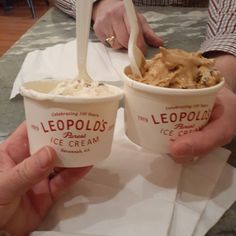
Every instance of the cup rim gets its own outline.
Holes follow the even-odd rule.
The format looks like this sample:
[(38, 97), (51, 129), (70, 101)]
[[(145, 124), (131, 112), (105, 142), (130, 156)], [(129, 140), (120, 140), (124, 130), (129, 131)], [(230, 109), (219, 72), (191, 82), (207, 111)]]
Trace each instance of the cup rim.
[(213, 86), (204, 88), (194, 89), (189, 89), (173, 88), (169, 88), (151, 85), (136, 81), (128, 77), (125, 72), (129, 67), (127, 65), (123, 71), (123, 76), (126, 84), (130, 87), (138, 90), (156, 94), (169, 95), (179, 95), (183, 96), (190, 95), (201, 95), (215, 93), (223, 86), (225, 82), (224, 78), (217, 84)]
[[(20, 94), (24, 97), (26, 97), (34, 100), (43, 101), (48, 101), (58, 103), (56, 102), (63, 103), (96, 103), (120, 100), (123, 98), (123, 91), (121, 88), (108, 84), (107, 85), (115, 89), (115, 94), (107, 95), (109, 96), (89, 97), (69, 96), (61, 95), (57, 95), (49, 94), (41, 92), (26, 88), (25, 85), (35, 82), (48, 82), (53, 81), (51, 80), (37, 80), (33, 81), (29, 81), (24, 83), (20, 88)], [(60, 83), (60, 80), (53, 80), (54, 81), (59, 81)]]

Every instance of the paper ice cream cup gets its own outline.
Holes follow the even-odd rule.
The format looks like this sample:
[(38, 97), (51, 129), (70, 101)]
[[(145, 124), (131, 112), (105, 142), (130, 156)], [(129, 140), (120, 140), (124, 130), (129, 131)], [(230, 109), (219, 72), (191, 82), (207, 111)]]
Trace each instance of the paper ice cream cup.
[(101, 97), (93, 97), (89, 98), (55, 95), (48, 94), (48, 92), (57, 85), (58, 81), (54, 80), (43, 80), (24, 83), (20, 90), (24, 98), (25, 113), (26, 117), (28, 134), (29, 138), (30, 152), (34, 153), (42, 147), (48, 145), (54, 148), (58, 157), (56, 166), (65, 167), (79, 167), (93, 165), (109, 156), (112, 144), (114, 128), (119, 101), (123, 96), (123, 91), (119, 88), (112, 86), (112, 92), (114, 89), (114, 94)]
[(126, 75), (131, 73), (130, 68), (126, 67), (123, 74), (124, 80), (125, 106), (125, 132), (129, 139), (135, 143), (147, 149), (157, 153), (169, 153), (170, 142), (183, 135), (198, 131), (208, 123), (214, 104), (217, 91), (223, 86), (224, 82), (223, 80), (218, 84), (214, 86), (200, 89), (180, 89), (159, 87), (145, 84), (131, 79)]

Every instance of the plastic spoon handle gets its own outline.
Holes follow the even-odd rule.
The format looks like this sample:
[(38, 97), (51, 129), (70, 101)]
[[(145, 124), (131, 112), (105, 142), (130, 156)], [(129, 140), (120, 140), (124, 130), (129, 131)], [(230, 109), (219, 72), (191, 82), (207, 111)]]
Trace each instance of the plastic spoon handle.
[(87, 71), (87, 56), (88, 42), (90, 27), (91, 16), (93, 0), (77, 0), (76, 3), (76, 28), (77, 48), (77, 61), (79, 73), (79, 79), (83, 79), (88, 81), (92, 81), (88, 74)]
[(138, 21), (136, 14), (136, 13), (132, 0), (124, 0), (124, 2), (127, 14), (128, 19), (130, 26), (130, 30), (131, 30), (129, 39), (128, 48), (128, 54), (130, 61), (132, 73), (141, 77), (142, 77), (140, 70), (140, 69), (142, 65), (145, 61), (145, 59), (142, 52), (141, 51), (136, 45), (139, 32), (139, 28)]

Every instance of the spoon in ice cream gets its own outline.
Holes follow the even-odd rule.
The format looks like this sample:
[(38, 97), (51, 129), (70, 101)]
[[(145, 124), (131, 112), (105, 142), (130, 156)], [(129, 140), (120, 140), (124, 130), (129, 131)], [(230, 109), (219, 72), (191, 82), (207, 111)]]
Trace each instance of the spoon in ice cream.
[(92, 5), (93, 1), (91, 0), (79, 0), (81, 1), (76, 1), (76, 32), (77, 52), (77, 63), (79, 74), (77, 79), (81, 81), (88, 82), (89, 84), (92, 80), (88, 74), (87, 69), (87, 56), (88, 42), (90, 26), (91, 15), (92, 9)]
[(136, 75), (142, 78), (142, 75), (140, 69), (144, 64), (145, 62), (145, 58), (143, 54), (140, 49), (136, 45), (139, 32), (139, 29), (138, 22), (134, 6), (132, 0), (124, 0), (124, 2), (130, 26), (130, 30), (131, 30), (129, 39), (128, 48), (128, 56), (129, 56), (132, 73), (134, 75)]

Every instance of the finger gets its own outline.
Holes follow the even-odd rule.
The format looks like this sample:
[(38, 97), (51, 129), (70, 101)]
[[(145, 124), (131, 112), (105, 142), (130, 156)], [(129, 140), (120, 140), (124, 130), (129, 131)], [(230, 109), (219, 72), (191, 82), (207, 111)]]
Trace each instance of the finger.
[(113, 27), (114, 34), (116, 37), (116, 39), (113, 46), (114, 49), (125, 48), (127, 49), (128, 47), (129, 36), (128, 27), (127, 23), (124, 17), (126, 16), (123, 16), (122, 19), (120, 19), (116, 17), (113, 18), (112, 23), (112, 29)]
[(28, 138), (27, 133), (26, 122), (23, 122), (7, 139), (3, 144), (3, 146), (2, 146), (5, 153), (7, 153), (16, 164), (20, 163), (27, 155), (28, 158), (29, 154), (29, 149)]
[[(109, 10), (106, 14), (105, 16), (99, 16), (97, 17), (93, 27), (95, 34), (104, 45), (107, 45), (106, 39), (110, 38), (114, 35), (115, 39), (110, 46), (111, 47), (115, 49), (119, 49), (124, 47), (119, 43), (119, 42), (116, 37), (116, 34), (113, 29), (112, 22), (113, 20), (117, 18), (117, 14), (119, 14), (120, 10), (119, 10), (120, 8), (116, 9), (118, 10)], [(118, 16), (118, 19), (122, 22), (121, 17)], [(119, 21), (119, 25), (121, 24)], [(116, 22), (118, 22), (117, 20)], [(107, 20), (108, 19), (110, 20)]]
[(110, 21), (103, 20), (103, 18), (100, 18), (96, 19), (96, 20), (94, 24), (93, 29), (95, 33), (95, 34), (100, 41), (104, 43), (106, 38), (111, 36), (111, 35), (109, 36), (109, 31), (112, 31), (112, 29)]
[(145, 40), (149, 46), (156, 47), (163, 46), (163, 40), (159, 37), (158, 37), (154, 31), (149, 25), (144, 17), (145, 16), (140, 16), (140, 21), (142, 25), (143, 32)]
[[(139, 29), (139, 33), (138, 35), (136, 44), (143, 53), (145, 53), (147, 48), (146, 45), (143, 34), (142, 27), (139, 21), (139, 19), (138, 19)], [(127, 47), (125, 48), (128, 48), (128, 43), (131, 30), (130, 27), (128, 18), (126, 14), (125, 13), (123, 20), (124, 18), (124, 23), (126, 27), (127, 37), (129, 37), (125, 39), (127, 42)], [(138, 15), (136, 16), (138, 17)]]
[(49, 185), (50, 183), (50, 189), (52, 196), (54, 200), (58, 199), (68, 188), (80, 179), (89, 172), (89, 171), (92, 167), (93, 166), (89, 166), (87, 167), (73, 168), (69, 168), (63, 169), (60, 173), (50, 180)]
[(112, 38), (114, 39), (110, 41), (112, 42), (108, 42), (110, 43), (107, 42), (105, 43), (104, 43), (107, 47), (107, 44), (108, 43), (108, 48), (109, 47), (113, 48), (114, 49), (121, 49), (125, 47), (119, 42), (119, 39), (117, 39), (116, 34), (117, 33), (110, 33), (107, 35), (112, 35), (109, 37), (106, 37), (105, 41), (106, 41), (110, 38), (110, 39)]
[(141, 51), (145, 54), (145, 53), (147, 49), (147, 47), (144, 36), (143, 31), (142, 25), (140, 21), (140, 19), (138, 16), (139, 31), (138, 37), (137, 40), (137, 45)]
[(22, 162), (9, 171), (2, 174), (0, 180), (1, 198), (1, 202), (5, 200), (6, 201), (10, 201), (15, 198), (23, 194), (28, 190), (34, 185), (44, 179), (50, 173), (53, 168), (56, 157), (55, 151), (50, 147), (44, 147), (30, 157), (26, 159)]
[[(144, 38), (142, 26), (141, 19), (142, 15), (138, 13), (136, 13), (138, 22), (139, 29), (138, 38), (137, 36), (137, 41), (136, 43), (140, 50), (145, 54), (146, 50), (147, 50), (147, 46)], [(128, 18), (127, 15), (125, 15), (124, 20), (127, 27), (127, 30), (130, 35), (130, 33), (131, 31)]]
[(106, 22), (106, 27), (103, 26), (102, 29), (98, 23), (94, 26), (94, 30), (96, 35), (99, 39), (104, 45), (107, 45), (106, 39), (111, 38), (113, 35), (115, 38), (113, 42), (111, 46), (110, 44), (109, 47), (111, 47), (115, 49), (119, 49), (124, 47), (118, 42), (118, 41), (112, 27), (111, 21), (105, 21), (110, 23), (108, 25)]
[(220, 114), (223, 112), (222, 107), (216, 107), (213, 112), (211, 120), (207, 126), (200, 131), (196, 132), (186, 135), (182, 136), (172, 143), (170, 150), (171, 154), (176, 158), (183, 158), (187, 157), (191, 158), (191, 157), (204, 155), (216, 147), (224, 145), (228, 143), (233, 138), (234, 132), (229, 126), (227, 120)]
[(117, 3), (117, 5), (110, 11), (108, 11), (107, 15), (110, 20), (111, 24), (111, 26), (109, 34), (106, 36), (110, 37), (114, 35), (115, 39), (112, 45), (111, 45), (113, 49), (120, 49), (126, 47), (127, 49), (128, 41), (128, 34), (126, 28), (126, 26), (123, 19), (124, 17), (125, 11), (124, 6), (122, 2)]

